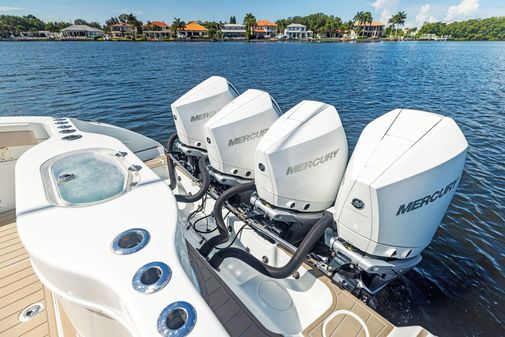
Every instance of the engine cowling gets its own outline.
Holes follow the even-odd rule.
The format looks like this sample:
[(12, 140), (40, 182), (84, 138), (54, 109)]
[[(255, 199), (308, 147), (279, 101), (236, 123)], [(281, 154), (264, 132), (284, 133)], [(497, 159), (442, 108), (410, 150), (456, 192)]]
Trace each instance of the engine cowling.
[(332, 106), (324, 103), (313, 101), (302, 101), (279, 118), (270, 128), (258, 145), (256, 151), (255, 181), (259, 197), (270, 204), (282, 208), (306, 212), (319, 212), (333, 205), (341, 179), (343, 175), (348, 157), (348, 148), (346, 136), (337, 110)]
[(208, 155), (211, 166), (219, 172), (248, 179), (253, 179), (255, 163), (253, 154), (257, 145), (277, 118), (281, 115), (281, 111), (277, 104), (268, 93), (260, 90), (251, 89), (236, 98), (222, 109), (205, 124), (206, 139)]
[(238, 92), (227, 79), (217, 76), (212, 76), (199, 84), (190, 90), (174, 102), (171, 106), (174, 121), (179, 139), (181, 143), (188, 146), (205, 150), (206, 146), (204, 126), (206, 122), (220, 110), (238, 96)]
[(350, 160), (335, 203), (335, 218), (339, 237), (366, 253), (371, 255), (396, 258), (408, 258), (418, 255), (431, 241), (454, 195), (463, 171), (468, 144), (463, 134), (455, 122), (450, 118), (424, 111), (396, 109), (371, 122), (362, 133)]

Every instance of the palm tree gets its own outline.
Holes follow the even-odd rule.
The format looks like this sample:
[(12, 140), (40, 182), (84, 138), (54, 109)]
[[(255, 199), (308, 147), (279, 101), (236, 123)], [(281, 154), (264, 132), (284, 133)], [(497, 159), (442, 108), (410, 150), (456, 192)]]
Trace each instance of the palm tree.
[(398, 32), (398, 28), (397, 25), (399, 26), (403, 26), (405, 23), (407, 16), (405, 12), (404, 11), (400, 11), (391, 17), (388, 22), (392, 27), (391, 30), (395, 29), (395, 36), (396, 36)]
[(396, 20), (396, 24), (400, 26), (402, 26), (404, 25), (407, 18), (407, 14), (403, 11), (399, 11), (396, 15), (397, 19)]
[(366, 24), (367, 23), (372, 23), (373, 19), (372, 13), (367, 11), (363, 13), (362, 21)]
[(177, 32), (178, 30), (182, 30), (184, 29), (186, 25), (184, 21), (183, 21), (179, 18), (174, 18), (171, 28), (172, 28), (172, 32), (175, 38), (176, 36), (177, 38)]
[(364, 16), (364, 12), (362, 11), (358, 11), (360, 12), (357, 12), (353, 19), (354, 24), (352, 25), (355, 26), (355, 30), (357, 31), (358, 36), (360, 36), (361, 32), (361, 24), (363, 21)]
[(244, 18), (244, 20), (243, 24), (245, 25), (246, 31), (246, 35), (249, 40), (253, 38), (254, 36), (254, 27), (256, 24), (256, 20), (255, 16), (251, 13), (247, 13)]

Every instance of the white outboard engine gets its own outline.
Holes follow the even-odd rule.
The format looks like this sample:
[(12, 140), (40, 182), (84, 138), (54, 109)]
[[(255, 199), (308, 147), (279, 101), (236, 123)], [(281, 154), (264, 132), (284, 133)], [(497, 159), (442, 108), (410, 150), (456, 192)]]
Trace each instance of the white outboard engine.
[(204, 128), (205, 123), (221, 109), (233, 100), (238, 94), (237, 90), (233, 87), (229, 81), (222, 77), (217, 76), (213, 76), (199, 84), (174, 102), (171, 106), (174, 121), (179, 139), (183, 145), (202, 150), (206, 149), (205, 133)]
[(210, 173), (220, 182), (226, 184), (234, 184), (240, 182), (240, 178), (250, 179), (254, 178), (254, 171), (255, 163), (253, 154), (258, 144), (273, 123), (282, 113), (277, 104), (268, 93), (260, 90), (251, 89), (236, 98), (222, 109), (205, 124), (205, 130), (208, 156), (211, 165), (215, 170)]
[(380, 290), (391, 278), (412, 268), (421, 260), (420, 253), (431, 241), (454, 195), (463, 171), (468, 144), (463, 134), (455, 122), (450, 118), (422, 111), (396, 109), (378, 118), (369, 124), (362, 133), (350, 160), (336, 200), (334, 215), (338, 231), (330, 238), (327, 233), (326, 242), (334, 251), (347, 256), (352, 263), (368, 273), (382, 274), (382, 279), (375, 279), (375, 284), (367, 284), (372, 293)]
[[(256, 149), (256, 159), (255, 176), (257, 192), (260, 200), (256, 200), (252, 203), (266, 212), (272, 211), (273, 207), (293, 211), (306, 212), (321, 212), (333, 205), (345, 168), (348, 157), (348, 148), (346, 136), (340, 119), (335, 107), (324, 103), (313, 101), (302, 101), (279, 118), (270, 128)], [(287, 221), (279, 216), (273, 219)], [(270, 207), (265, 207), (264, 201), (268, 203)]]

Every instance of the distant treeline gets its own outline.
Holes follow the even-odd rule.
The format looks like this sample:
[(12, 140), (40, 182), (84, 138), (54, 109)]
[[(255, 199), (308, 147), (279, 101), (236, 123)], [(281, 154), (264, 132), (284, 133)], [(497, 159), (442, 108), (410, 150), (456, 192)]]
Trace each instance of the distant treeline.
[[(476, 19), (450, 23), (439, 22), (431, 23), (426, 23), (419, 29), (410, 30), (418, 37), (425, 34), (434, 34), (438, 36), (449, 36), (453, 39), (460, 40), (505, 40), (505, 16), (483, 19)], [(32, 15), (20, 16), (0, 15), (0, 37), (8, 37), (12, 35), (18, 35), (22, 32), (37, 32), (42, 30), (56, 32), (73, 24), (80, 25), (86, 25), (108, 31), (111, 25), (119, 22), (128, 23), (136, 27), (138, 33), (141, 33), (142, 23), (132, 14), (122, 14), (117, 17), (112, 17), (103, 25), (97, 22), (88, 22), (82, 19), (77, 19), (73, 22), (45, 22)], [(304, 16), (296, 16), (277, 20), (278, 32), (282, 32), (286, 26), (292, 23), (304, 24), (310, 30), (322, 37), (338, 37), (340, 32), (346, 32), (352, 30), (354, 22), (368, 22), (373, 20), (371, 12), (358, 12), (352, 20), (344, 21), (339, 17), (322, 13), (317, 13)], [(405, 24), (406, 16), (405, 12), (399, 12), (391, 17), (386, 28), (386, 36), (404, 35), (404, 31), (398, 28)], [(209, 29), (210, 35), (218, 35), (224, 22), (205, 22), (197, 21)], [(253, 14), (249, 13), (244, 16), (244, 23), (248, 26), (254, 25), (256, 19)], [(185, 23), (178, 18), (174, 18), (173, 29), (183, 27)], [(238, 21), (234, 15), (228, 20), (233, 23)]]
[(451, 23), (448, 24), (443, 22), (427, 23), (424, 24), (419, 31), (420, 34), (435, 34), (439, 36), (449, 35), (456, 40), (505, 40), (505, 17), (492, 17), (494, 18), (480, 19), (476, 19)]

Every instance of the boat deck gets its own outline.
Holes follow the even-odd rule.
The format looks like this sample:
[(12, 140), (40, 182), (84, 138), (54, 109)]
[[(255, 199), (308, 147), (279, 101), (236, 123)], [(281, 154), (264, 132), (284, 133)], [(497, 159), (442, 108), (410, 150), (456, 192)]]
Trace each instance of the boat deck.
[[(65, 337), (77, 335), (64, 310), (55, 310), (55, 300), (51, 293), (39, 280), (32, 269), (28, 255), (17, 234), (14, 211), (0, 213), (0, 337), (22, 336), (26, 337), (59, 336), (58, 331), (62, 331)], [(201, 287), (202, 295), (232, 337), (267, 336), (281, 336), (266, 329), (242, 303), (208, 264), (204, 263), (201, 257), (194, 248), (188, 245), (191, 260)], [(352, 312), (364, 321), (371, 337), (386, 337), (396, 328), (389, 322), (353, 296), (332, 283), (329, 279), (321, 275), (320, 280), (326, 284), (331, 291), (333, 298), (333, 303), (326, 313), (302, 332), (304, 337), (336, 336), (365, 337), (366, 335), (360, 323), (354, 318), (346, 314), (335, 316), (328, 322), (323, 336), (323, 322), (337, 310), (347, 310)], [(42, 311), (32, 319), (22, 323), (19, 319), (20, 313), (26, 308), (36, 303), (41, 303), (43, 307)], [(416, 336), (423, 337), (428, 335), (427, 330), (421, 329)], [(320, 277), (317, 270), (310, 270)], [(57, 314), (60, 324), (57, 326)]]
[(243, 304), (221, 279), (219, 278), (209, 264), (205, 263), (199, 253), (189, 244), (187, 244), (191, 263), (196, 274), (200, 285), (202, 295), (229, 334), (234, 337), (255, 337), (259, 336), (272, 337), (281, 337), (281, 335), (273, 333), (265, 328)]
[[(21, 242), (17, 233), (15, 219), (15, 211), (0, 213), (0, 337), (7, 337), (20, 336), (27, 337), (58, 336), (58, 330), (52, 293), (39, 281), (32, 268), (28, 255)], [(42, 304), (43, 308), (38, 315), (25, 322), (19, 320), (20, 313), (26, 308), (37, 303)], [(76, 336), (66, 316), (61, 318), (68, 323), (62, 327), (65, 332), (70, 332), (65, 336)]]

